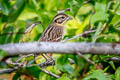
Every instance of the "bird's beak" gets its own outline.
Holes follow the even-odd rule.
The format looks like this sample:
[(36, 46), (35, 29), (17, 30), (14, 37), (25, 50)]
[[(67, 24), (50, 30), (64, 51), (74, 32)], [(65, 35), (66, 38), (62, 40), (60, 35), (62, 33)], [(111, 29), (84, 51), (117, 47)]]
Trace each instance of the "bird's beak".
[(72, 20), (73, 18), (72, 17), (68, 17), (67, 20)]

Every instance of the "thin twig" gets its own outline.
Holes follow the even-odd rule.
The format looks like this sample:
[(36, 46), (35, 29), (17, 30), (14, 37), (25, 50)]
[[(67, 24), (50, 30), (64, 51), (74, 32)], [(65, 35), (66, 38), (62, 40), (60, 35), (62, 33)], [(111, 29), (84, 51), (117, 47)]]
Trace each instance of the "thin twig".
[(39, 20), (38, 22), (31, 24), (25, 31), (25, 33), (30, 33), (36, 25), (40, 24), (41, 22)]
[(11, 64), (15, 66), (23, 66), (23, 64), (19, 63), (15, 63), (11, 61), (11, 58), (8, 58), (5, 62), (7, 63), (5, 64), (9, 64), (7, 65)]
[(22, 55), (15, 61), (18, 62), (22, 59), (25, 58), (26, 58), (30, 56), (35, 56), (32, 54), (28, 54), (30, 55)]
[(86, 0), (88, 1), (84, 1), (83, 3), (89, 3), (90, 0)]
[(11, 32), (1, 33), (0, 36), (8, 35), (19, 34), (23, 34), (30, 33), (32, 30), (36, 25), (42, 23), (39, 21), (37, 22), (32, 24), (24, 31), (26, 32)]
[(69, 58), (68, 59), (71, 64), (74, 64), (75, 63), (73, 59)]
[(66, 39), (60, 42), (66, 42), (66, 41), (75, 39), (87, 34), (91, 33), (96, 32), (96, 30), (92, 30), (90, 31), (86, 31), (78, 35), (74, 36), (71, 38)]
[(7, 68), (9, 69), (4, 69), (0, 70), (0, 74), (9, 73), (16, 71), (18, 68)]
[(51, 72), (46, 70), (47, 69), (41, 69), (41, 70), (49, 75), (50, 75), (56, 78), (60, 78), (61, 77)]
[(58, 10), (58, 14), (63, 13), (67, 11), (70, 11), (70, 8), (67, 8), (67, 9), (59, 11)]
[(77, 52), (78, 55), (84, 59), (89, 63), (93, 65), (96, 64), (94, 62), (87, 58), (79, 52)]
[[(55, 63), (53, 64), (53, 62), (52, 61), (49, 61), (49, 62), (44, 62), (39, 64), (27, 65), (27, 66), (34, 66), (34, 65), (40, 66), (41, 68), (44, 68), (48, 66), (52, 66), (55, 65)], [(9, 73), (16, 71), (19, 67), (25, 67), (25, 66), (19, 66), (14, 68), (3, 69), (3, 70), (0, 70), (0, 74)], [(55, 62), (55, 61), (54, 61)], [(20, 63), (19, 63), (20, 64)], [(16, 65), (16, 64), (15, 65)], [(22, 64), (21, 64), (22, 65)]]
[[(17, 67), (13, 68), (11, 68), (0, 70), (0, 74), (6, 73), (10, 73), (15, 71), (19, 68)], [(47, 74), (52, 76), (56, 78), (60, 78), (61, 77), (51, 72), (44, 69), (40, 69)]]
[(112, 61), (110, 60), (115, 61), (120, 61), (120, 57), (111, 57), (113, 58), (108, 58), (104, 60), (109, 60)]

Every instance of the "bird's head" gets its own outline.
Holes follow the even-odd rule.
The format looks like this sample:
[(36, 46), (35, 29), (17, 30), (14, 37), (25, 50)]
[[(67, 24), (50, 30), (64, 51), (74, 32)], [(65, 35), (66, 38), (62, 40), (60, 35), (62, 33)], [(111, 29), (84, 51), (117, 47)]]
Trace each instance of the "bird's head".
[(59, 24), (64, 25), (67, 21), (72, 19), (73, 18), (65, 14), (61, 13), (59, 14), (58, 14), (53, 18), (52, 22), (55, 23)]

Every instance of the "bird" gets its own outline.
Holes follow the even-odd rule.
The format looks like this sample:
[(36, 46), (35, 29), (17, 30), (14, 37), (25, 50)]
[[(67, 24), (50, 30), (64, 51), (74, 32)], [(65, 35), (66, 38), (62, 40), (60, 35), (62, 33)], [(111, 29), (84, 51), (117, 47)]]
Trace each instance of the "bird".
[[(63, 39), (64, 35), (64, 33), (65, 23), (70, 20), (72, 20), (72, 17), (68, 16), (69, 15), (62, 13), (57, 14), (54, 18), (53, 18), (51, 22), (48, 26), (44, 31), (40, 37), (38, 41), (39, 42), (59, 42)], [(52, 57), (52, 54), (46, 53), (48, 54), (44, 55), (42, 53), (42, 55), (46, 60), (50, 60), (48, 59)]]

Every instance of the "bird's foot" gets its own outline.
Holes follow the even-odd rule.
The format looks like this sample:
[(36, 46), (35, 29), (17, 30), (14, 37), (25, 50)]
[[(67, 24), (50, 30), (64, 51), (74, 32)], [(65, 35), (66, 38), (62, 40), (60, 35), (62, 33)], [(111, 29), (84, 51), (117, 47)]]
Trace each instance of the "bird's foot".
[(55, 59), (51, 58), (53, 59), (47, 59), (46, 62), (48, 64), (55, 65)]

